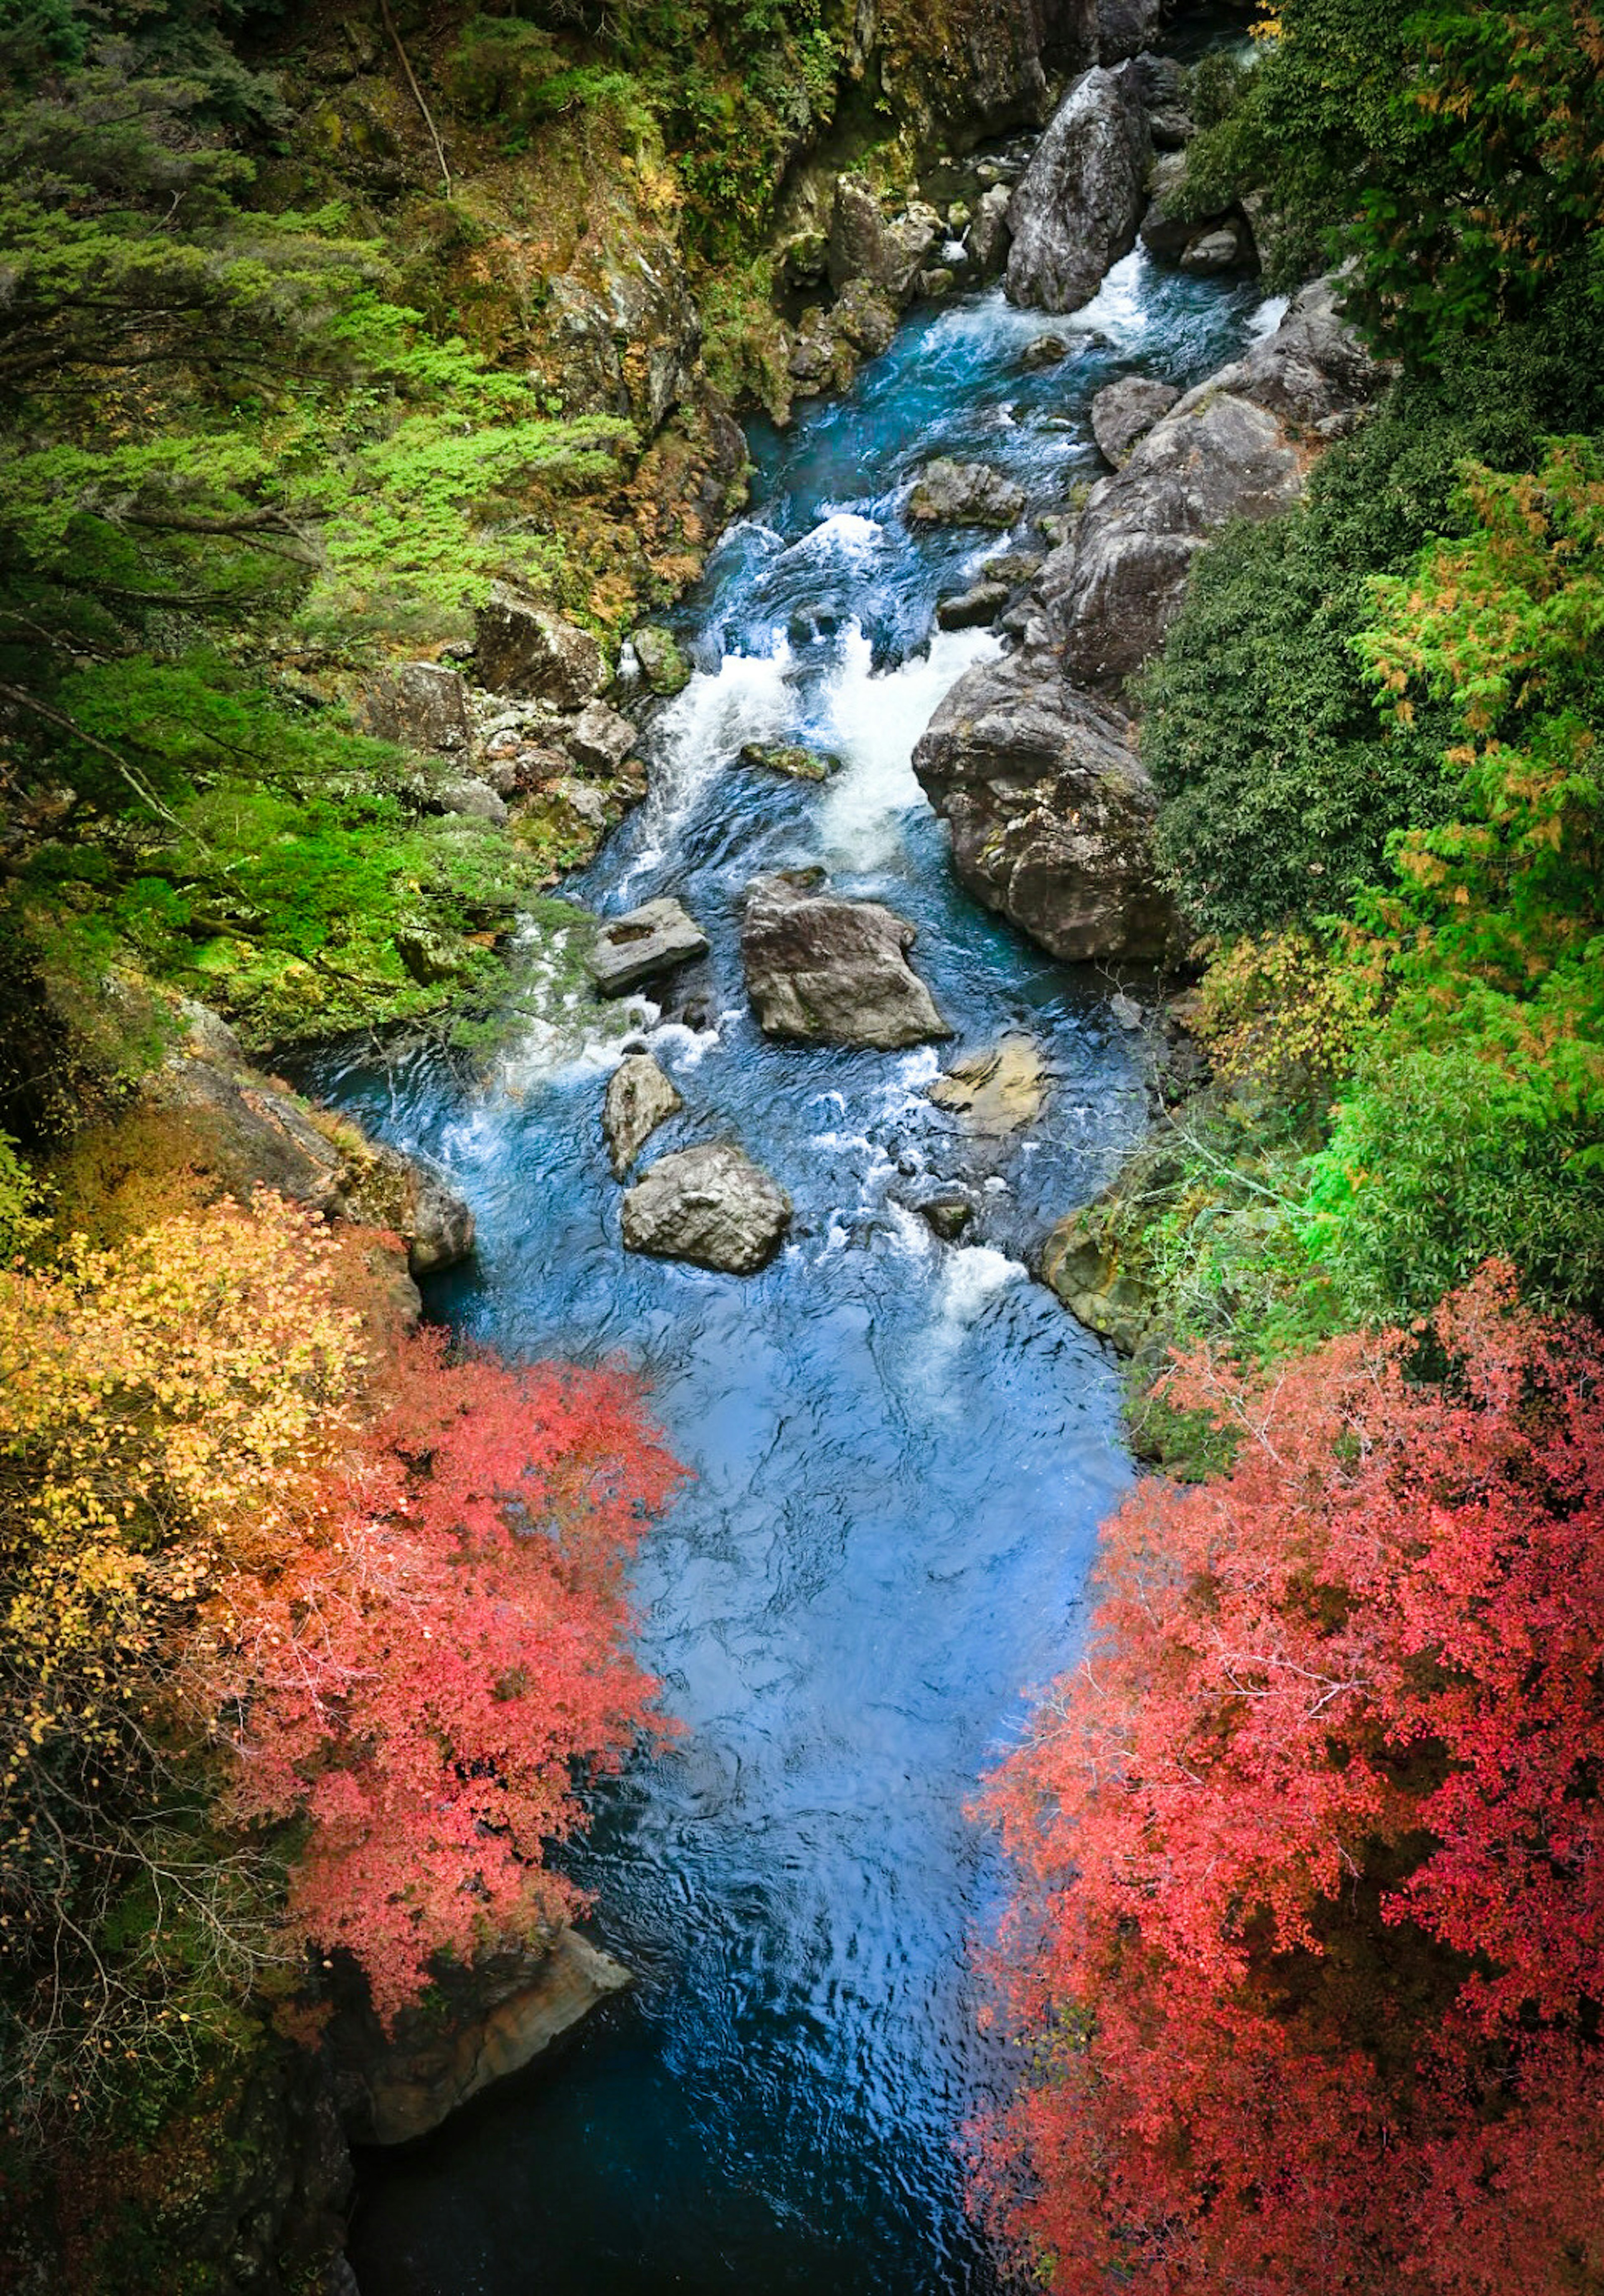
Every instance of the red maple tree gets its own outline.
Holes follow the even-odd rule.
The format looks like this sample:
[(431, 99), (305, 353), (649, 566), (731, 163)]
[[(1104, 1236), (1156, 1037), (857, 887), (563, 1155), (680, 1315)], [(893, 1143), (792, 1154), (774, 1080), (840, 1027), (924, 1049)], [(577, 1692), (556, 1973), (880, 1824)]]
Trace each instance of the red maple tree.
[(385, 2021), (419, 1992), (439, 1952), (465, 1959), (485, 1943), (546, 1931), (576, 1908), (580, 1895), (544, 1858), (582, 1819), (575, 1776), (613, 1766), (652, 1720), (654, 1682), (630, 1654), (623, 1567), (649, 1517), (663, 1505), (679, 1471), (642, 1423), (636, 1384), (620, 1373), (448, 1360), (440, 1334), (424, 1331), (404, 1337), (344, 1444), (315, 1463), (287, 1538), (281, 1521), (268, 1543), (237, 1542), (197, 1639), (193, 1693), (225, 1716), (234, 1763), (226, 1815), (248, 1828), (300, 1819), (305, 1829), (291, 1870), (290, 1921), (313, 1948), (351, 1952)]
[(1003, 1993), (1032, 2063), (1014, 2106), (974, 2133), (976, 2200), (1059, 2292), (1435, 2292), (1513, 2296), (1604, 2286), (1604, 1888), (1600, 1789), (1604, 1742), (1604, 1344), (1594, 1328), (1524, 1314), (1507, 1268), (1490, 1267), (1422, 1332), (1346, 1336), (1257, 1382), (1198, 1355), (1171, 1375), (1172, 1400), (1213, 1412), (1240, 1438), (1231, 1469), (1197, 1488), (1141, 1483), (1105, 1531), (1100, 1605), (1082, 1665), (1054, 1686), (984, 1796), (1014, 1860), (1016, 1890), (996, 1956)]

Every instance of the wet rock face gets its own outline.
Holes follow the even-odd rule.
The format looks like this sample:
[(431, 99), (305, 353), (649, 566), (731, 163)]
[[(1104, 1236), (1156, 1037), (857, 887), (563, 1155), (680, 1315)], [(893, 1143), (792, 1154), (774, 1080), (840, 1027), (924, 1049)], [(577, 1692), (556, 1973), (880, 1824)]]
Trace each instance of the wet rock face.
[(670, 240), (626, 234), (614, 243), (605, 237), (590, 242), (591, 256), (551, 282), (541, 324), (551, 379), (571, 403), (588, 410), (612, 413), (631, 419), (649, 438), (689, 393), (701, 338), (700, 318), (679, 255)]
[(1099, 449), (1108, 462), (1117, 467), (1123, 465), (1137, 440), (1175, 405), (1181, 394), (1176, 387), (1140, 376), (1129, 376), (1105, 387), (1093, 399), (1090, 412), (1091, 427)]
[(372, 2013), (342, 2012), (330, 2029), (328, 2045), (341, 2123), (358, 2143), (404, 2144), (427, 2133), (492, 2082), (522, 2068), (601, 2002), (634, 1982), (629, 1971), (568, 1929), (547, 1948), (514, 1948), (485, 1956), (447, 1986), (439, 2014), (422, 2009), (402, 2011), (392, 2037), (385, 2037)]
[(1136, 754), (1130, 722), (1094, 697), (1072, 688), (1050, 652), (1027, 652), (969, 670), (948, 695), (914, 751), (914, 768), (935, 809), (951, 826), (954, 866), (970, 890), (1063, 961), (1162, 959), (1173, 934), (1172, 911), (1152, 871), (1149, 837), (1157, 799)]
[(747, 988), (764, 1034), (806, 1043), (826, 1043), (895, 1050), (951, 1035), (928, 989), (906, 960), (917, 937), (915, 927), (880, 904), (851, 901), (820, 890), (821, 872), (795, 871), (759, 878), (749, 888), (741, 933), (741, 951)]
[(1164, 11), (1163, 0), (1098, 0), (1098, 29), (1099, 61), (1106, 65), (1133, 57), (1150, 45), (1158, 30)]
[(1012, 302), (1059, 313), (1074, 311), (1093, 297), (1110, 266), (1133, 247), (1146, 203), (1146, 185), (1152, 153), (1146, 116), (1131, 74), (1098, 67), (1077, 82), (1051, 121), (1008, 209), (1011, 236), (1006, 289)]
[(1298, 496), (1312, 462), (1329, 436), (1378, 395), (1386, 377), (1337, 316), (1333, 283), (1322, 280), (1302, 292), (1276, 332), (1180, 399), (1139, 440), (1121, 470), (1094, 488), (1077, 529), (1069, 578), (1055, 582), (1050, 611), (1052, 634), (1065, 644), (1066, 668), (1077, 681), (1115, 692), (1159, 648), (1180, 606), (1191, 559), (1211, 534), (1231, 518), (1264, 519), (1288, 506)]
[(476, 620), (475, 661), (481, 679), (491, 690), (547, 701), (559, 709), (580, 710), (599, 695), (607, 681), (607, 668), (600, 644), (589, 635), (551, 609), (529, 599), (505, 584), (497, 583)]
[(709, 939), (677, 899), (663, 896), (602, 925), (587, 963), (599, 994), (614, 997), (708, 953)]
[(925, 468), (909, 499), (908, 516), (917, 523), (973, 525), (1005, 529), (1014, 525), (1024, 510), (1024, 489), (984, 463), (959, 462), (944, 457), (935, 459)]
[(720, 1272), (748, 1275), (760, 1269), (777, 1252), (794, 1211), (789, 1196), (738, 1148), (730, 1144), (713, 1144), (672, 1152), (652, 1166), (622, 1199), (622, 1235), (626, 1249), (645, 1254), (681, 1259)]
[(367, 729), (375, 735), (422, 752), (449, 755), (468, 747), (471, 736), (465, 682), (458, 672), (437, 662), (420, 661), (399, 665), (382, 675), (365, 697), (362, 712)]
[(681, 1095), (650, 1054), (628, 1054), (610, 1078), (604, 1103), (603, 1129), (609, 1146), (613, 1177), (621, 1178), (652, 1133), (685, 1105)]

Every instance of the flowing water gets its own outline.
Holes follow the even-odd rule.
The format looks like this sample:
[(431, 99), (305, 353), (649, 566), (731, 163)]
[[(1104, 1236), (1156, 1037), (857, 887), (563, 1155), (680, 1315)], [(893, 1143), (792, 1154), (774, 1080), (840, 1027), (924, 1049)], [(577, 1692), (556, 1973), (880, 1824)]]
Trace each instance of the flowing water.
[[(605, 1788), (575, 1870), (597, 1896), (593, 1932), (638, 1973), (637, 1989), (597, 2013), (559, 2057), (495, 2091), (418, 2148), (364, 2160), (352, 2255), (364, 2296), (647, 2296), (671, 2290), (818, 2296), (981, 2296), (995, 2268), (965, 2220), (956, 2139), (1007, 2071), (979, 2029), (967, 1949), (997, 1910), (996, 1852), (963, 1805), (1023, 1716), (1023, 1692), (1066, 1663), (1096, 1527), (1127, 1479), (1114, 1365), (1024, 1267), (1049, 1221), (1094, 1192), (1144, 1117), (1137, 1056), (1109, 1015), (1109, 979), (1055, 964), (963, 896), (908, 762), (914, 741), (952, 679), (999, 642), (989, 633), (930, 636), (935, 602), (1004, 545), (999, 537), (909, 531), (901, 506), (917, 469), (936, 452), (983, 458), (1024, 481), (1039, 512), (1099, 468), (1084, 412), (1100, 385), (1132, 367), (1187, 384), (1230, 356), (1267, 316), (1252, 288), (1156, 273), (1137, 254), (1073, 322), (1066, 360), (1027, 373), (1019, 354), (1049, 324), (987, 291), (914, 316), (847, 398), (810, 408), (786, 435), (754, 430), (752, 505), (720, 544), (681, 622), (697, 673), (648, 723), (652, 791), (576, 892), (605, 912), (672, 890), (711, 933), (713, 955), (687, 1021), (639, 1002), (624, 1016), (557, 986), (487, 1084), (424, 1056), (385, 1067), (326, 1059), (311, 1079), (399, 1143), (436, 1157), (475, 1207), (476, 1258), (432, 1290), (431, 1310), (514, 1355), (625, 1356), (648, 1376), (654, 1408), (695, 1479), (646, 1545), (637, 1572), (644, 1652), (685, 1734)], [(917, 923), (917, 962), (958, 1033), (954, 1046), (894, 1055), (767, 1044), (746, 1009), (736, 944), (740, 890), (761, 868), (814, 862)], [(792, 1193), (797, 1222), (779, 1259), (744, 1281), (624, 1254), (598, 1120), (606, 1071), (632, 1019), (687, 1101), (643, 1159), (703, 1136), (734, 1136)], [(1053, 1095), (1027, 1139), (980, 1153), (920, 1094), (943, 1059), (1023, 1029), (1049, 1055)], [(795, 784), (735, 762), (743, 742), (811, 740), (846, 761), (827, 785)], [(910, 1205), (948, 1175), (967, 1176), (982, 1210), (962, 1245), (939, 1243)]]

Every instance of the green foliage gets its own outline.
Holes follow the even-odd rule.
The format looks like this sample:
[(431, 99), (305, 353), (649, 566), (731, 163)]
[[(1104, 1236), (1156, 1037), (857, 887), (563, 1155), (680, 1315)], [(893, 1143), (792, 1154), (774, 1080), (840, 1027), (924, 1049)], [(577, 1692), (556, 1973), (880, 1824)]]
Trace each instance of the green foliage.
[(1596, 252), (1604, 193), (1604, 26), (1592, 0), (1523, 0), (1499, 9), (1460, 0), (1279, 0), (1262, 64), (1230, 85), (1211, 83), (1205, 127), (1189, 157), (1191, 196), (1218, 202), (1253, 188), (1267, 188), (1279, 217), (1277, 284), (1287, 284), (1324, 259), (1356, 256), (1355, 302), (1392, 346), (1432, 359), (1457, 338), (1530, 315), (1562, 275)]
[(1444, 693), (1423, 693), (1410, 723), (1386, 718), (1353, 644), (1372, 618), (1371, 578), (1407, 569), (1435, 535), (1463, 532), (1472, 513), (1459, 482), (1467, 456), (1520, 471), (1542, 431), (1604, 425), (1604, 374), (1596, 348), (1595, 313), (1575, 288), (1557, 296), (1541, 321), (1480, 344), (1460, 344), (1435, 372), (1405, 377), (1364, 430), (1325, 455), (1301, 504), (1278, 520), (1230, 530), (1196, 561), (1182, 611), (1146, 683), (1142, 751), (1166, 803), (1157, 829), (1160, 859), (1198, 932), (1230, 936), (1333, 913), (1381, 873), (1389, 832), (1444, 821), (1453, 808), (1455, 784), (1440, 762), (1452, 733)]
[(1300, 1224), (1307, 1249), (1336, 1289), (1345, 1323), (1378, 1322), (1423, 1314), (1493, 1253), (1521, 1267), (1529, 1295), (1551, 1305), (1604, 1306), (1604, 1163), (1596, 1127), (1555, 1119), (1544, 1078), (1510, 1076), (1472, 1044), (1403, 1051), (1384, 1041), (1362, 1068), (1356, 1090), (1340, 1105), (1331, 1142), (1313, 1168), (1308, 1205)]

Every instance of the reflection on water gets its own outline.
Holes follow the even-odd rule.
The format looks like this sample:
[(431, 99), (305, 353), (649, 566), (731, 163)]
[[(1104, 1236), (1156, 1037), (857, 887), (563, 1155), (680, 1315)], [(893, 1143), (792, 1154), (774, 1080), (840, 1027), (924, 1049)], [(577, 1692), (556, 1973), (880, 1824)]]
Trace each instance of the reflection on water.
[[(1096, 1525), (1126, 1478), (1111, 1363), (1024, 1271), (1024, 1255), (1051, 1218), (1092, 1193), (1141, 1119), (1142, 1089), (1100, 977), (1053, 965), (958, 893), (908, 762), (916, 738), (954, 676), (998, 642), (986, 632), (930, 638), (935, 597), (967, 582), (1004, 538), (909, 532), (901, 507), (918, 466), (936, 451), (986, 457), (1024, 482), (1037, 512), (1098, 468), (1084, 415), (1094, 390), (1133, 365), (1185, 384), (1234, 352), (1253, 323), (1250, 290), (1158, 275), (1133, 256), (1073, 324), (1062, 365), (1026, 373), (1018, 356), (1045, 324), (988, 293), (913, 319), (848, 398), (813, 409), (784, 438), (759, 427), (752, 512), (724, 538), (685, 620), (697, 675), (649, 724), (653, 791), (579, 891), (603, 910), (674, 890), (713, 938), (695, 1026), (641, 1001), (638, 1016), (687, 1104), (648, 1151), (734, 1135), (794, 1196), (794, 1238), (769, 1270), (746, 1281), (625, 1256), (597, 1118), (620, 1030), (536, 1024), (488, 1086), (469, 1091), (424, 1058), (382, 1073), (325, 1061), (317, 1080), (397, 1139), (437, 1156), (476, 1207), (480, 1249), (431, 1299), (467, 1332), (516, 1353), (625, 1354), (652, 1379), (655, 1408), (695, 1480), (645, 1551), (637, 1573), (645, 1649), (686, 1735), (604, 1790), (576, 1870), (597, 1895), (596, 1933), (639, 1972), (636, 1993), (602, 2011), (555, 2068), (534, 2067), (407, 2156), (368, 2159), (353, 2253), (364, 2296), (654, 2296), (671, 2289), (838, 2296), (980, 2296), (994, 2269), (964, 2221), (954, 2139), (1002, 2070), (979, 2033), (965, 1946), (995, 1909), (994, 1852), (962, 1813), (976, 1775), (1020, 1720), (1022, 1691), (1065, 1662)], [(916, 922), (918, 962), (966, 1048), (1023, 1029), (1047, 1054), (1053, 1090), (1030, 1139), (975, 1146), (922, 1096), (938, 1058), (770, 1046), (748, 1015), (735, 941), (741, 887), (761, 867), (814, 861)], [(845, 768), (825, 786), (794, 784), (735, 763), (742, 743), (787, 737), (837, 750)], [(981, 1210), (963, 1246), (938, 1243), (911, 1205), (948, 1175), (967, 1177)]]

